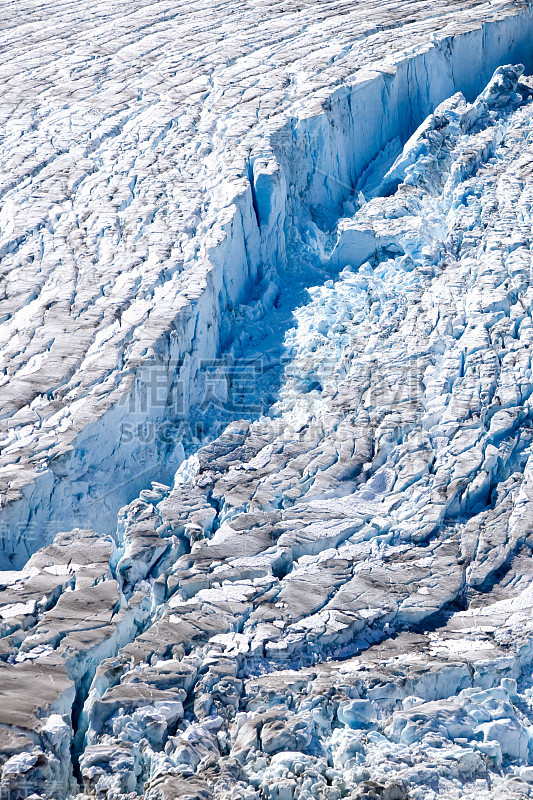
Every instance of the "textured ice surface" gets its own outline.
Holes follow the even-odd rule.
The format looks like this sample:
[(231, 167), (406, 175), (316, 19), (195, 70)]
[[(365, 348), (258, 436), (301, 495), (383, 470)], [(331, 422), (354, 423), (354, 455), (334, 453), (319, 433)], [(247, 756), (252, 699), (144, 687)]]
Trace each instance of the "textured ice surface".
[[(265, 800), (407, 800), (524, 798), (533, 795), (532, 607), (531, 246), (533, 107), (528, 57), (533, 16), (521, 3), (422, 5), (236, 6), (231, 16), (219, 6), (133, 5), (129, 14), (98, 6), (27, 7), (3, 33), (20, 58), (7, 62), (4, 219), (5, 343), (4, 563), (22, 567), (0, 573), (0, 796)], [(140, 421), (180, 436), (130, 435)], [(223, 367), (214, 386), (209, 363), (216, 356)], [(154, 402), (154, 381), (174, 402)]]
[(72, 4), (7, 6), (2, 16), (2, 107), (0, 252), (4, 288), (0, 290), (0, 355), (2, 362), (0, 485), (0, 533), (4, 566), (18, 565), (57, 532), (79, 525), (105, 533), (114, 527), (117, 510), (154, 479), (169, 482), (182, 456), (181, 425), (205, 393), (205, 365), (230, 335), (234, 310), (269, 267), (284, 263), (291, 226), (307, 228), (309, 212), (334, 219), (337, 204), (345, 200), (372, 160), (391, 156), (390, 142), (405, 140), (440, 101), (460, 89), (471, 98), (482, 89), (498, 63), (526, 61), (532, 19), (528, 6), (518, 2), (451, 2), (428, 5), (336, 2), (321, 5), (292, 3), (219, 5), (211, 0), (189, 3), (133, 1), (127, 11), (78, 0)]

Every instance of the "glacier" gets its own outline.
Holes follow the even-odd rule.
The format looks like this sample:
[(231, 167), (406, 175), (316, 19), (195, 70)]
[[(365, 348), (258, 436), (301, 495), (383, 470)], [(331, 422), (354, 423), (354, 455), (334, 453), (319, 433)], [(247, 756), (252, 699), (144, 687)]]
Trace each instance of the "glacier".
[(122, 20), (98, 6), (54, 11), (55, 32), (44, 31), (30, 2), (25, 25), (4, 27), (12, 47), (18, 34), (39, 47), (31, 60), (18, 40), (21, 70), (41, 91), (21, 102), (21, 76), (8, 64), (1, 251), (5, 274), (2, 501), (3, 570), (0, 574), (0, 796), (7, 797), (185, 798), (189, 800), (519, 798), (533, 796), (531, 500), (531, 194), (533, 65), (529, 56), (533, 15), (529, 3), (450, 3), (438, 8), (339, 3), (324, 10), (285, 2), (257, 16), (239, 5), (237, 26), (223, 9), (209, 3), (145, 5), (137, 1)]
[[(32, 4), (14, 29), (6, 15), (6, 40), (18, 54), (15, 67), (8, 58), (2, 68), (8, 91), (3, 109), (6, 134), (1, 155), (4, 179), (0, 251), (4, 267), (5, 297), (1, 320), (3, 360), (0, 546), (3, 568), (20, 567), (36, 549), (60, 531), (77, 526), (105, 533), (114, 528), (118, 511), (153, 480), (169, 483), (187, 448), (163, 395), (179, 396), (183, 420), (202, 397), (202, 366), (215, 360), (232, 326), (234, 310), (263, 276), (264, 269), (285, 263), (292, 229), (298, 239), (310, 211), (328, 217), (347, 199), (370, 164), (396, 141), (405, 141), (439, 102), (461, 89), (470, 100), (484, 87), (498, 63), (528, 64), (531, 15), (528, 3), (449, 3), (436, 13), (399, 5), (384, 24), (380, 3), (355, 9), (346, 1), (321, 12), (285, 6), (277, 22), (273, 10), (258, 20), (244, 12), (236, 32), (222, 10), (210, 2), (186, 11), (161, 1), (149, 14), (143, 28), (144, 2), (137, 2), (117, 35), (114, 17), (98, 28), (99, 13), (77, 2), (74, 27), (63, 5), (56, 11), (57, 53), (49, 53), (48, 34), (41, 37)], [(177, 29), (182, 37), (175, 57), (166, 51)], [(202, 32), (208, 53), (198, 56), (198, 31)], [(21, 82), (35, 88), (20, 102)], [(77, 40), (95, 27), (85, 45)], [(16, 32), (24, 30), (29, 38), (22, 44)], [(218, 51), (225, 41), (227, 64)], [(143, 424), (155, 434), (136, 433)]]

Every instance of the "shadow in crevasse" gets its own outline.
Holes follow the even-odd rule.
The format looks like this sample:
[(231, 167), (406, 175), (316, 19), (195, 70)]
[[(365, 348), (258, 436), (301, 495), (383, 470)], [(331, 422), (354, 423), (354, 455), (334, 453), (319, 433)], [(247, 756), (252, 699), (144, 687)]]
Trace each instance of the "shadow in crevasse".
[[(169, 421), (166, 433), (171, 448), (175, 448), (177, 440), (182, 444), (184, 457), (189, 457), (200, 447), (216, 439), (229, 424), (237, 420), (253, 421), (268, 413), (280, 397), (280, 389), (284, 384), (291, 358), (286, 342), (287, 332), (298, 325), (296, 312), (311, 302), (310, 289), (336, 277), (337, 271), (304, 253), (293, 250), (290, 264), (266, 275), (251, 296), (235, 310), (228, 313), (228, 324), (231, 328), (217, 360), (203, 362), (198, 382), (198, 402), (186, 416), (172, 412), (174, 407), (171, 401), (169, 408)], [(305, 391), (321, 390), (320, 382), (311, 373), (301, 384)]]

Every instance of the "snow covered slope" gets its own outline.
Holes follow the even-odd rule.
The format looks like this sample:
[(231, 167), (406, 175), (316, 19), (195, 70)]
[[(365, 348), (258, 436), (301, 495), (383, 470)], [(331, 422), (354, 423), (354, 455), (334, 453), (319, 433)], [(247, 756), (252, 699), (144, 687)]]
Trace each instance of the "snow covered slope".
[(139, 5), (109, 14), (107, 6), (28, 8), (28, 26), (6, 23), (5, 40), (17, 43), (35, 98), (14, 77), (7, 87), (18, 99), (6, 124), (5, 157), (11, 159), (2, 214), (6, 292), (5, 338), (4, 561), (23, 568), (0, 573), (0, 796), (268, 800), (523, 798), (533, 795), (532, 613), (531, 245), (533, 113), (530, 48), (533, 10), (521, 3), (380, 6), (339, 4), (220, 8)]

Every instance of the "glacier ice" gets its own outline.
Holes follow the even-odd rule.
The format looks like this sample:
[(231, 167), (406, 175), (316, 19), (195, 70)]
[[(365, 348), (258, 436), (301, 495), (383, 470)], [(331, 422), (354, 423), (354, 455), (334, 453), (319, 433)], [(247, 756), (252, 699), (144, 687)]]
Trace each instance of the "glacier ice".
[[(117, 108), (95, 118), (86, 142), (78, 127), (90, 111), (84, 83), (103, 73), (79, 52), (80, 87), (66, 118), (55, 105), (43, 124), (52, 140), (20, 136), (12, 120), (6, 152), (14, 152), (2, 221), (7, 277), (38, 260), (43, 274), (5, 293), (18, 309), (6, 312), (6, 402), (19, 406), (6, 412), (3, 514), (5, 565), (21, 568), (0, 573), (0, 796), (265, 800), (520, 798), (533, 795), (531, 500), (531, 164), (533, 107), (528, 50), (533, 17), (528, 4), (449, 4), (435, 14), (399, 3), (388, 30), (370, 28), (384, 10), (369, 3), (345, 16), (283, 7), (284, 35), (269, 10), (239, 56), (218, 55), (217, 33), (232, 36), (222, 11), (194, 16), (182, 47), (193, 47), (195, 27), (215, 30), (209, 82), (200, 69), (185, 85), (189, 111), (167, 121), (183, 95), (154, 100), (154, 72), (142, 73), (142, 88), (117, 90), (131, 69), (127, 52), (111, 61), (104, 89)], [(163, 18), (139, 41), (135, 11), (117, 35), (143, 70), (165, 40)], [(70, 292), (68, 235), (86, 229), (86, 268), (76, 264), (75, 294), (47, 317), (49, 286)], [(188, 423), (179, 439), (124, 435), (139, 423), (178, 429)], [(240, 386), (237, 366), (263, 365), (234, 407), (221, 401)], [(153, 374), (158, 387), (185, 400), (178, 421), (167, 403), (150, 402)], [(203, 402), (212, 362), (225, 363), (214, 404)], [(303, 50), (293, 74), (285, 76), (292, 44), (289, 21)], [(254, 47), (266, 31), (267, 73), (254, 62)], [(168, 82), (179, 67), (167, 54), (157, 68)], [(179, 183), (192, 179), (214, 191), (186, 191)], [(55, 338), (46, 352), (32, 352), (48, 334)], [(175, 230), (183, 232), (178, 254), (169, 247)], [(58, 372), (55, 342), (68, 360)], [(65, 198), (60, 180), (66, 174), (73, 183)], [(73, 158), (69, 136), (84, 142)], [(42, 204), (35, 179), (50, 193)], [(142, 163), (132, 168), (132, 141)]]
[[(9, 90), (3, 108), (6, 134), (1, 153), (4, 177), (0, 248), (6, 294), (0, 325), (3, 358), (0, 551), (4, 568), (20, 567), (36, 548), (51, 541), (55, 533), (75, 526), (109, 533), (121, 506), (132, 500), (153, 480), (169, 483), (189, 443), (179, 426), (205, 394), (205, 363), (214, 360), (232, 325), (234, 311), (268, 265), (284, 264), (292, 234), (315, 224), (309, 217), (331, 219), (374, 160), (391, 157), (391, 142), (404, 141), (440, 101), (461, 89), (470, 100), (484, 87), (497, 64), (528, 61), (531, 16), (528, 4), (451, 3), (436, 12), (399, 3), (385, 24), (379, 2), (355, 8), (346, 0), (337, 8), (283, 7), (262, 11), (259, 20), (244, 12), (237, 29), (214, 2), (167, 12), (158, 3), (147, 16), (146, 37), (135, 34), (145, 5), (137, 0), (128, 19), (96, 26), (99, 10), (76, 2), (76, 12), (56, 8), (57, 48), (53, 31), (41, 38), (32, 3), (24, 13), (25, 40), (8, 27), (19, 57), (14, 68), (9, 58), (2, 66)], [(182, 404), (176, 428), (175, 405), (165, 403), (165, 392)], [(204, 36), (206, 48), (199, 58), (197, 36)], [(21, 103), (21, 81), (30, 88)], [(83, 32), (97, 27), (84, 45)]]

